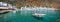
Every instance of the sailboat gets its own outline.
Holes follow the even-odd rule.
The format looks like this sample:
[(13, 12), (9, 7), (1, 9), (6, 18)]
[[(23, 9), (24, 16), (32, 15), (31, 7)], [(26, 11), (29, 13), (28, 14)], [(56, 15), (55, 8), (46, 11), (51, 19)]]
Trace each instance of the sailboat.
[(36, 13), (38, 11), (36, 10), (35, 10), (33, 15), (32, 13), (33, 16), (38, 17), (43, 17), (47, 14)]

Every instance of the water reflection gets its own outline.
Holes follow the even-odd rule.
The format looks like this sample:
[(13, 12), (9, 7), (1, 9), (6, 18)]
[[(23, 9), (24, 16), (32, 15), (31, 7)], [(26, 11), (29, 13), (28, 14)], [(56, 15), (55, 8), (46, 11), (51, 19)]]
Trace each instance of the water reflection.
[(38, 20), (42, 20), (43, 22), (43, 17), (39, 17), (33, 16), (32, 17)]

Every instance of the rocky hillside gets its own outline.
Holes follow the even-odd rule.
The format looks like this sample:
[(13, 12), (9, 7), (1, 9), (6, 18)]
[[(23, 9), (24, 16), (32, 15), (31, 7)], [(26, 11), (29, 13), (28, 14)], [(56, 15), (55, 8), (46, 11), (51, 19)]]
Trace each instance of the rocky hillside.
[(60, 8), (59, 4), (60, 6), (59, 2), (60, 4), (60, 0), (3, 0), (3, 2), (5, 2), (15, 5), (19, 8), (23, 6), (34, 7), (34, 6), (41, 7), (39, 6), (44, 7), (55, 8), (59, 8), (60, 10), (59, 6)]

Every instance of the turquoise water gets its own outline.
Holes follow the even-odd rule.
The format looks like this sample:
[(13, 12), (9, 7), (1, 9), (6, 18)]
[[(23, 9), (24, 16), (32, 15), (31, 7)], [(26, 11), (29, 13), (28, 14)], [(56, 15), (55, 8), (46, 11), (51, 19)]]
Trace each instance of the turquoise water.
[[(0, 15), (2, 16), (0, 20), (0, 22), (59, 22), (60, 20), (60, 10), (20, 10), (16, 11), (16, 13), (12, 12), (11, 12), (4, 14)], [(42, 18), (44, 19), (38, 20), (38, 19), (33, 17), (33, 16), (31, 15), (35, 13), (40, 13), (47, 14)], [(2, 19), (2, 20), (1, 21), (1, 19)]]

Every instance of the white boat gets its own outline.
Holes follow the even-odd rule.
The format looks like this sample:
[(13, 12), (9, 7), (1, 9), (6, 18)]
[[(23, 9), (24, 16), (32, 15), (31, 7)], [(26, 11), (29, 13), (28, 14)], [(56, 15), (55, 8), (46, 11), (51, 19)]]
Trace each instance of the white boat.
[(15, 7), (10, 4), (4, 2), (0, 2), (0, 13), (10, 12), (11, 11), (15, 10)]
[(42, 14), (36, 13), (31, 15), (33, 15), (34, 16), (39, 17), (43, 17), (47, 14)]

